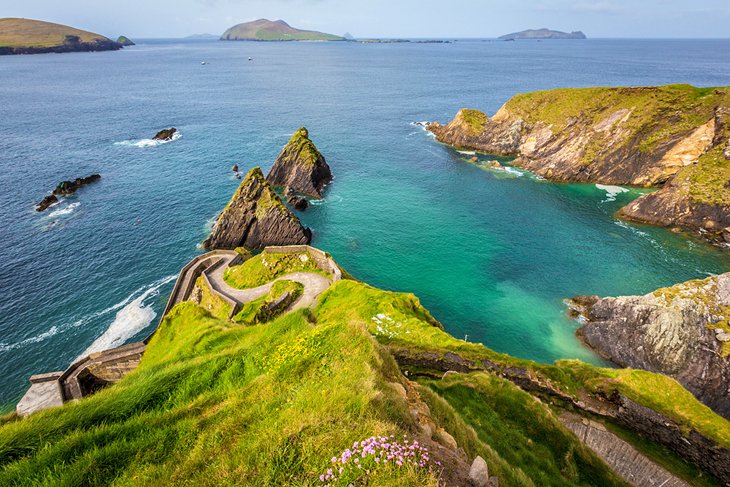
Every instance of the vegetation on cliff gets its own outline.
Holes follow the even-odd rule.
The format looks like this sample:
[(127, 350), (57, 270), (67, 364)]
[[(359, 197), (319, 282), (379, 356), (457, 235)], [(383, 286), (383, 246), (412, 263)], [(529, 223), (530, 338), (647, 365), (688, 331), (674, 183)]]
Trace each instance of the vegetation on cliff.
[(267, 176), (267, 180), (274, 186), (285, 187), (287, 193), (294, 192), (321, 199), (323, 189), (333, 178), (330, 168), (324, 157), (310, 139), (308, 130), (303, 127), (296, 131), (279, 155)]
[(308, 244), (311, 239), (311, 231), (302, 226), (301, 222), (286, 206), (266, 181), (260, 168), (255, 166), (245, 177), (223, 211), (216, 220), (211, 234), (202, 244), (205, 249), (235, 249), (241, 246), (250, 249), (262, 248), (268, 245)]
[(121, 44), (101, 35), (67, 26), (38, 20), (15, 18), (1, 18), (0, 23), (0, 54), (25, 54), (55, 52), (89, 51), (102, 50), (116, 50), (122, 48)]
[(312, 272), (326, 275), (306, 252), (280, 254), (265, 252), (246, 260), (243, 264), (226, 269), (224, 276), (226, 282), (234, 288), (244, 289), (257, 287), (272, 281), (286, 274), (294, 272)]
[[(383, 291), (350, 279), (334, 283), (321, 297), (315, 308), (288, 313), (255, 326), (243, 326), (215, 315), (216, 309), (184, 301), (167, 315), (149, 345), (139, 368), (120, 382), (88, 398), (22, 419), (5, 418), (0, 424), (0, 484), (125, 485), (193, 484), (204, 485), (341, 485), (416, 486), (467, 485), (471, 462), (480, 455), (501, 485), (617, 486), (626, 484), (560, 422), (564, 410), (580, 411), (581, 400), (596, 405), (605, 397), (624, 394), (681, 425), (683, 434), (702, 433), (720, 453), (730, 446), (730, 424), (709, 411), (670, 378), (645, 372), (606, 370), (571, 361), (546, 366), (512, 358), (451, 337), (413, 295)], [(346, 453), (358, 449), (364, 439), (367, 445), (398, 444), (391, 452), (418, 442), (419, 462), (376, 462), (368, 455), (361, 457), (369, 472), (360, 471)], [(694, 485), (712, 485), (709, 476), (653, 442), (652, 457)], [(279, 265), (284, 273), (298, 270), (297, 259)], [(530, 387), (533, 382), (553, 391), (552, 396)], [(438, 368), (451, 359), (448, 375)], [(578, 407), (564, 398), (576, 398)], [(418, 364), (407, 359), (420, 356)]]
[(730, 166), (726, 149), (730, 136), (730, 88), (697, 88), (687, 85), (670, 85), (657, 87), (559, 89), (515, 95), (491, 119), (480, 113), (485, 119), (480, 132), (475, 132), (481, 117), (472, 110), (462, 110), (449, 125), (431, 124), (428, 128), (444, 143), (494, 154), (516, 157), (515, 164), (552, 180), (661, 187), (660, 191), (642, 196), (619, 213), (626, 218), (653, 224), (706, 230), (709, 238), (720, 240), (720, 230), (730, 225)]
[(294, 28), (282, 20), (272, 21), (265, 19), (260, 19), (255, 21), (238, 24), (225, 31), (221, 37), (222, 40), (242, 40), (265, 41), (340, 41), (345, 39), (342, 37), (315, 31), (302, 30)]

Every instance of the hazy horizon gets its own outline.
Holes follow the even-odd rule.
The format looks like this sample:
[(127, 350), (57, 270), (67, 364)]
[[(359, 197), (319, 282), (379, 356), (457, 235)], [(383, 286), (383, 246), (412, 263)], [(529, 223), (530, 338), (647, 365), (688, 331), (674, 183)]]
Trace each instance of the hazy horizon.
[(689, 5), (676, 0), (648, 0), (639, 5), (628, 0), (556, 1), (541, 1), (517, 0), (508, 5), (500, 3), (494, 5), (476, 0), (454, 0), (448, 4), (431, 0), (405, 0), (398, 2), (383, 0), (364, 0), (344, 3), (333, 0), (191, 0), (180, 0), (172, 6), (168, 3), (131, 0), (121, 3), (104, 3), (88, 0), (73, 0), (73, 7), (50, 0), (38, 0), (20, 4), (6, 0), (0, 0), (3, 16), (29, 18), (65, 24), (111, 37), (126, 35), (132, 38), (176, 38), (205, 33), (219, 35), (232, 25), (261, 18), (282, 19), (294, 27), (342, 35), (347, 32), (356, 37), (411, 38), (494, 38), (511, 32), (544, 27), (567, 32), (581, 30), (590, 38), (728, 38), (727, 26), (730, 22), (730, 4), (720, 0), (699, 0)]

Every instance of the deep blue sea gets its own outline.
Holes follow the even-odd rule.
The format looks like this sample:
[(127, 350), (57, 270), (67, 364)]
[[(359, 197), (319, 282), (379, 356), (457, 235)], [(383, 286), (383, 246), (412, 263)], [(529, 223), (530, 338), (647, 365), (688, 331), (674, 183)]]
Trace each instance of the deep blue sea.
[[(469, 157), (437, 143), (413, 122), (431, 120), (448, 121), (461, 106), (493, 113), (515, 93), (555, 87), (689, 83), (699, 86), (730, 85), (730, 40), (607, 40), (528, 42), (463, 41), (447, 44), (262, 43), (156, 40), (117, 52), (1, 57), (0, 67), (0, 405), (11, 407), (27, 388), (30, 374), (61, 370), (86, 351), (103, 349), (146, 336), (156, 323), (178, 270), (200, 251), (197, 247), (237, 186), (230, 166), (268, 168), (296, 128), (305, 125), (337, 176), (324, 199), (301, 216), (314, 232), (314, 245), (328, 251), (353, 275), (381, 288), (415, 293), (452, 334), (510, 354), (545, 362), (567, 357), (599, 361), (574, 338), (576, 324), (566, 318), (563, 298), (579, 294), (632, 294), (730, 269), (728, 254), (684, 235), (618, 222), (613, 213), (640, 193), (586, 185), (551, 184), (520, 171), (494, 171), (466, 162)], [(33, 206), (60, 181), (99, 172), (104, 179), (39, 215)], [(147, 140), (157, 131), (174, 125), (183, 137), (158, 146)]]

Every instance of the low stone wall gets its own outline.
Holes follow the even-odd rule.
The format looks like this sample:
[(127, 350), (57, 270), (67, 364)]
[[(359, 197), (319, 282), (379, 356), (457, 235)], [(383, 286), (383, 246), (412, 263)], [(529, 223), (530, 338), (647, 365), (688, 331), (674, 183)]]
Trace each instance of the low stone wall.
[(275, 254), (289, 254), (308, 253), (320, 269), (332, 276), (332, 281), (336, 282), (342, 279), (342, 273), (339, 267), (329, 254), (308, 245), (294, 245), (290, 246), (269, 246), (264, 249), (263, 253)]

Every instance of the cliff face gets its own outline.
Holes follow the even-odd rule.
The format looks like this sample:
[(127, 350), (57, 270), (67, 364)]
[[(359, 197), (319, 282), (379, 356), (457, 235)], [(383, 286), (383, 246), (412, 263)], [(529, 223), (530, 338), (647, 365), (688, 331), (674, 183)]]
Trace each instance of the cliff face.
[(321, 198), (323, 189), (332, 179), (332, 173), (325, 159), (308, 136), (307, 128), (299, 128), (279, 155), (266, 178), (272, 185), (285, 187), (292, 191), (312, 197)]
[(265, 180), (261, 169), (257, 167), (248, 173), (226, 207), (217, 219), (211, 234), (202, 244), (205, 249), (234, 249), (238, 247), (245, 247), (249, 249), (261, 248), (268, 245), (308, 244), (311, 240), (311, 231), (303, 226), (297, 217), (291, 213)]
[(621, 185), (662, 186), (660, 191), (643, 197), (622, 211), (627, 218), (654, 224), (718, 230), (730, 224), (727, 208), (730, 204), (730, 171), (726, 150), (729, 137), (730, 88), (698, 89), (685, 84), (661, 87), (562, 89), (515, 96), (491, 118), (475, 110), (461, 110), (448, 125), (430, 124), (428, 128), (443, 143), (493, 154), (517, 157), (513, 163), (551, 180), (566, 182), (586, 182)]
[(730, 273), (698, 281), (691, 281), (668, 288), (661, 289), (644, 296), (575, 298), (574, 305), (585, 316), (585, 322), (578, 332), (585, 342), (606, 358), (623, 367), (639, 368), (673, 377), (704, 403), (726, 418), (730, 418), (730, 329)]

